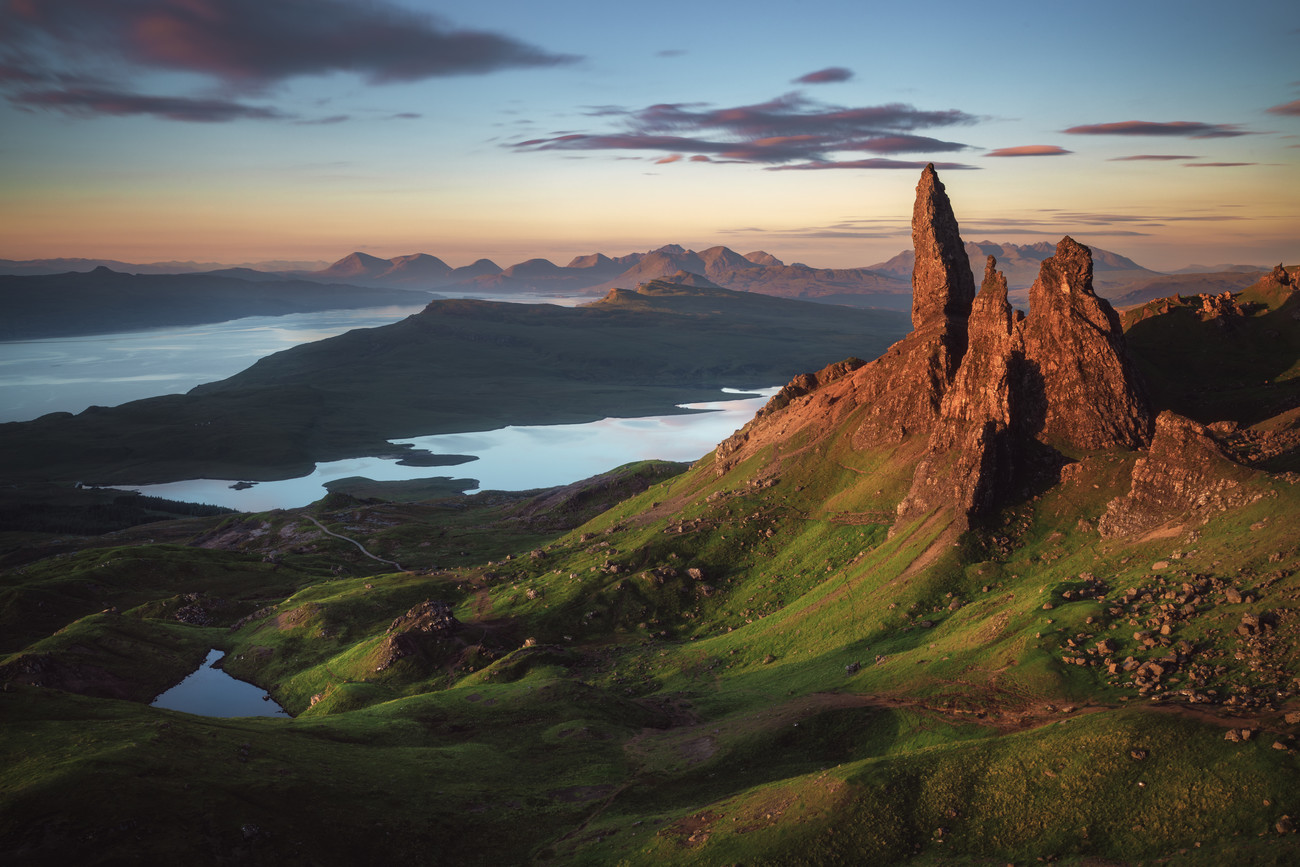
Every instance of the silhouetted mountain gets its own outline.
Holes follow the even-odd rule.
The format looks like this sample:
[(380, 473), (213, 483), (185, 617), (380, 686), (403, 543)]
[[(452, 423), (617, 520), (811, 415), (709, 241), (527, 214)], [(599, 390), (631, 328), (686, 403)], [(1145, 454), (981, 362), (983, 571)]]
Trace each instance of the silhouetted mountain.
[(425, 304), (430, 294), (396, 288), (372, 288), (298, 280), (254, 271), (255, 276), (211, 274), (138, 275), (119, 273), (101, 265), (89, 273), (72, 272), (56, 275), (0, 276), (0, 306), (6, 313), (0, 320), (0, 340), (106, 333), (224, 321), (251, 316), (270, 316), (325, 310)]

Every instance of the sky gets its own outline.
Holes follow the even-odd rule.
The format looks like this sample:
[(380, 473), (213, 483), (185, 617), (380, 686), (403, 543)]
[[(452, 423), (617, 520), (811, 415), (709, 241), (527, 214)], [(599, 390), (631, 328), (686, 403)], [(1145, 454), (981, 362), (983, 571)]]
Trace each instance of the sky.
[(867, 267), (909, 247), (912, 198), (921, 167), (936, 163), (967, 241), (1056, 242), (1064, 233), (1163, 271), (1190, 265), (1300, 263), (1300, 6), (1294, 0), (928, 3), (828, 0), (808, 5), (764, 0), (622, 4), (584, 0), (0, 0), (0, 258), (108, 257), (129, 262), (335, 260), (356, 249), (385, 258), (424, 251), (458, 267), (485, 256), (504, 266), (539, 256), (561, 264), (589, 252), (619, 255), (675, 243), (698, 250), (719, 244), (821, 267)]

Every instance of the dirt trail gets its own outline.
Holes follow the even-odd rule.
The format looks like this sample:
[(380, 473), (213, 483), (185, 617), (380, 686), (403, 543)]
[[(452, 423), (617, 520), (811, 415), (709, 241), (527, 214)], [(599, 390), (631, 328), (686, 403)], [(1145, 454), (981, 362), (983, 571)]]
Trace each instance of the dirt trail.
[(357, 547), (364, 555), (372, 559), (392, 566), (399, 571), (402, 571), (402, 567), (396, 562), (379, 557), (366, 549), (359, 541), (333, 532), (324, 527), (317, 519), (311, 516), (303, 516), (305, 517), (327, 535), (350, 543)]

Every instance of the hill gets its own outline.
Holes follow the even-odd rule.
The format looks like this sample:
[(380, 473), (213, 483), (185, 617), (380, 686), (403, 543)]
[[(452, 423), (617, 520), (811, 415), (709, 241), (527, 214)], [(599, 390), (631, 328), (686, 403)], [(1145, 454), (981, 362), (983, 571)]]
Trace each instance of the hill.
[[(1075, 863), (1288, 864), (1298, 860), (1300, 478), (1278, 465), (1296, 458), (1294, 366), (1268, 368), (1271, 386), (1230, 377), (1282, 361), (1297, 332), (1295, 275), (1279, 268), (1214, 316), (1177, 298), (1120, 316), (1092, 289), (1093, 252), (1067, 236), (1044, 259), (1024, 317), (1010, 309), (1006, 276), (987, 258), (978, 292), (947, 192), (930, 166), (922, 175), (913, 216), (916, 291), (910, 333), (872, 361), (840, 361), (793, 379), (748, 425), (689, 469), (642, 464), (543, 495), (484, 495), (418, 504), (368, 502), (333, 494), (307, 510), (159, 523), (101, 538), (23, 537), (3, 557), (4, 730), (0, 838), (11, 855), (34, 862), (204, 859), (272, 863), (408, 859), (447, 864), (895, 864)], [(266, 687), (295, 719), (208, 719), (143, 706), (214, 646), (227, 651), (226, 670)], [(1221, 404), (1194, 389), (1201, 372), (1180, 366), (1213, 330), (1231, 400)], [(684, 291), (666, 287), (607, 302), (658, 307)], [(321, 526), (403, 566), (393, 572)], [(722, 299), (710, 290), (685, 296), (699, 308)], [(1196, 397), (1174, 410), (1169, 394)], [(1278, 343), (1250, 346), (1271, 329)]]
[(114, 408), (92, 407), (76, 416), (58, 412), (29, 422), (0, 424), (0, 479), (140, 483), (194, 478), (273, 479), (305, 475), (315, 462), (364, 455), (404, 454), (389, 439), (431, 434), (486, 430), (508, 425), (591, 421), (611, 415), (636, 416), (670, 413), (681, 403), (715, 398), (720, 387), (768, 387), (821, 364), (826, 355), (842, 358), (854, 351), (879, 352), (904, 330), (903, 316), (889, 311), (848, 310), (733, 291), (653, 282), (635, 291), (617, 290), (595, 304), (574, 308), (464, 300), (435, 300), (420, 313), (392, 325), (351, 332), (277, 353), (224, 381), (199, 386), (188, 393), (137, 401)]
[(429, 300), (429, 294), (393, 288), (361, 288), (356, 286), (287, 279), (261, 273), (139, 275), (116, 272), (101, 266), (90, 272), (32, 276), (0, 276), (0, 301), (6, 312), (0, 323), (0, 340), (32, 339), (97, 334), (217, 322), (252, 316), (271, 316), (326, 310), (421, 304)]

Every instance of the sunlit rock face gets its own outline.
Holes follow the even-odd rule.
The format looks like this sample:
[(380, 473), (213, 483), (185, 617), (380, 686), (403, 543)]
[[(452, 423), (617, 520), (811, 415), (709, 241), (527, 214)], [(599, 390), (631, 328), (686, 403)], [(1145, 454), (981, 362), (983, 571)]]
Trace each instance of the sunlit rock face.
[(1150, 441), (1152, 418), (1150, 408), (1126, 354), (1124, 337), (1118, 316), (1108, 302), (1093, 293), (1091, 250), (1067, 236), (1058, 243), (1055, 255), (1044, 260), (1038, 277), (1030, 291), (1030, 312), (1025, 324), (1025, 349), (1029, 377), (1025, 384), (1029, 431), (1042, 439), (1090, 449), (1114, 446), (1141, 447)]

